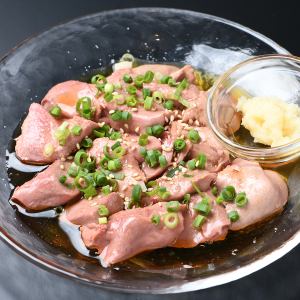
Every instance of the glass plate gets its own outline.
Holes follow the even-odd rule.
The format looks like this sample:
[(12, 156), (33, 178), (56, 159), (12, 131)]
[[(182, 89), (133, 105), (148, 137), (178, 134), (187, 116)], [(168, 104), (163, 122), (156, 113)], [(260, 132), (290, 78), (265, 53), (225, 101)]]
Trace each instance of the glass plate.
[(48, 221), (49, 235), (42, 234), (37, 228), (38, 219), (27, 219), (11, 207), (8, 201), (11, 191), (6, 165), (6, 151), (10, 144), (13, 132), (31, 103), (40, 101), (50, 87), (57, 83), (71, 79), (85, 79), (93, 72), (110, 65), (128, 51), (138, 58), (155, 62), (190, 63), (195, 67), (209, 72), (220, 73), (232, 65), (250, 56), (271, 53), (288, 53), (286, 50), (264, 36), (238, 24), (217, 17), (189, 11), (161, 8), (138, 8), (103, 12), (81, 18), (55, 27), (37, 36), (22, 43), (3, 58), (0, 64), (0, 123), (0, 178), (0, 236), (15, 250), (38, 265), (60, 274), (105, 288), (127, 292), (156, 293), (172, 293), (202, 289), (231, 281), (251, 273), (265, 266), (285, 254), (299, 243), (300, 214), (299, 193), (296, 187), (299, 170), (295, 169), (290, 179), (290, 197), (288, 205), (282, 214), (247, 234), (230, 234), (226, 241), (208, 246), (191, 249), (165, 249), (143, 254), (131, 261), (113, 268), (103, 269), (97, 260), (84, 257), (62, 242), (63, 235), (55, 231), (52, 221)]

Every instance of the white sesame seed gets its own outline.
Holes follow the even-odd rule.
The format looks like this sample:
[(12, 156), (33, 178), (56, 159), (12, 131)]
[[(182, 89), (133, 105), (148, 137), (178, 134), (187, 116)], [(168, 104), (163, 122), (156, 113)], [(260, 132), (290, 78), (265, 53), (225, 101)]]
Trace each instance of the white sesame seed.
[(132, 108), (133, 113), (134, 112), (138, 111), (138, 108), (134, 108), (136, 107)]
[(174, 120), (174, 115), (171, 115), (170, 118), (170, 122), (173, 122)]
[(61, 170), (64, 170), (65, 168), (63, 164), (61, 164), (60, 167)]
[(198, 120), (195, 120), (195, 125), (197, 126), (201, 125), (200, 124)]
[(135, 128), (135, 132), (138, 133), (140, 129), (140, 127), (139, 126)]
[(105, 124), (105, 122), (100, 122), (102, 123), (98, 123), (99, 127), (103, 127)]
[(169, 121), (168, 117), (165, 117), (165, 122), (168, 123)]
[(61, 157), (61, 161), (64, 162), (66, 161), (65, 157)]
[(124, 124), (124, 126), (127, 130), (129, 128), (128, 124)]
[(115, 111), (116, 110), (111, 110), (110, 109), (109, 114), (113, 114)]
[(75, 157), (71, 156), (68, 156), (67, 159), (69, 160), (71, 160)]
[(80, 147), (80, 144), (78, 143), (77, 142), (76, 147), (79, 151)]

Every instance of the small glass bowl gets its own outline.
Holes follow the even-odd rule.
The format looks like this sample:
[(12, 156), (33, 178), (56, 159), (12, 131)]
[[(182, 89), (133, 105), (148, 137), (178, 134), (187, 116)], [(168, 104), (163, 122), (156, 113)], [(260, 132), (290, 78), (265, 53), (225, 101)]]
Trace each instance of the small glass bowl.
[(256, 161), (267, 167), (274, 167), (294, 161), (300, 157), (300, 138), (284, 145), (275, 147), (268, 147), (253, 143), (253, 138), (247, 137), (241, 141), (241, 139), (237, 139), (234, 132), (239, 126), (242, 116), (236, 110), (236, 103), (240, 96), (252, 97), (257, 96), (276, 96), (289, 103), (294, 103), (300, 106), (300, 58), (289, 55), (264, 55), (249, 59), (233, 67), (221, 76), (212, 88), (208, 95), (207, 112), (209, 125), (218, 139), (230, 152), (234, 156)]

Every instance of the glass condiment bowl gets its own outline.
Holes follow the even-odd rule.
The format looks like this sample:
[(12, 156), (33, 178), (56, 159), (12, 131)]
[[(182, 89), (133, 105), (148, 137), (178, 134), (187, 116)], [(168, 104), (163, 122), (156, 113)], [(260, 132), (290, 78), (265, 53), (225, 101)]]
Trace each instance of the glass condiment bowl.
[[(288, 163), (297, 160), (300, 156), (300, 139), (297, 139), (287, 144), (275, 147), (269, 147), (254, 143), (253, 139), (241, 125), (239, 131), (235, 131), (239, 124), (242, 116), (237, 111), (236, 104), (240, 96), (250, 97), (261, 96), (274, 96), (279, 98), (288, 103), (300, 104), (300, 58), (289, 55), (273, 54), (275, 55), (264, 55), (251, 58), (231, 68), (221, 76), (219, 78), (209, 93), (207, 107), (208, 123), (217, 138), (230, 152), (234, 156), (257, 161), (267, 167), (273, 167)], [(237, 136), (242, 129), (244, 132), (244, 137)]]

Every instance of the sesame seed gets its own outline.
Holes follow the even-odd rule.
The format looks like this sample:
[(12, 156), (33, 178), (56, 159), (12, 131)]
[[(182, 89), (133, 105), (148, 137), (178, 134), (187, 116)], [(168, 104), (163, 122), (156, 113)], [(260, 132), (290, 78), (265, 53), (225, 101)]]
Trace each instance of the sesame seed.
[(128, 124), (124, 124), (124, 126), (127, 130), (129, 128)]
[(138, 111), (138, 108), (134, 108), (136, 107), (132, 108), (133, 113), (134, 112)]
[(124, 131), (122, 128), (121, 128), (119, 129), (120, 133), (122, 133), (123, 135)]
[(115, 111), (116, 110), (111, 110), (110, 109), (109, 114), (113, 114)]
[(170, 122), (173, 122), (174, 120), (174, 115), (171, 115), (170, 118)]
[(197, 160), (195, 166), (198, 167), (200, 162), (198, 161), (200, 160)]
[(105, 124), (105, 122), (100, 122), (102, 123), (98, 123), (99, 127), (103, 127)]
[(63, 164), (61, 164), (60, 167), (61, 170), (64, 170), (65, 168)]
[(168, 117), (165, 117), (165, 122), (168, 123), (169, 121)]
[(188, 122), (189, 125), (193, 125), (193, 120), (191, 118)]
[(196, 126), (199, 126), (200, 124), (198, 120), (194, 120), (196, 121), (194, 122)]
[(61, 157), (61, 161), (64, 162), (66, 161), (65, 157)]
[(140, 127), (139, 126), (135, 128), (135, 132), (138, 133), (140, 129)]
[(80, 147), (80, 144), (78, 143), (77, 142), (76, 147), (79, 151)]
[(75, 157), (71, 156), (68, 156), (67, 159), (69, 160), (71, 160)]

